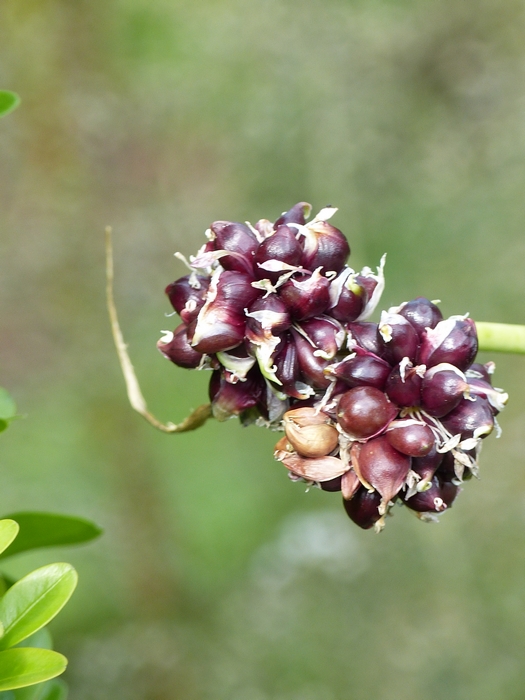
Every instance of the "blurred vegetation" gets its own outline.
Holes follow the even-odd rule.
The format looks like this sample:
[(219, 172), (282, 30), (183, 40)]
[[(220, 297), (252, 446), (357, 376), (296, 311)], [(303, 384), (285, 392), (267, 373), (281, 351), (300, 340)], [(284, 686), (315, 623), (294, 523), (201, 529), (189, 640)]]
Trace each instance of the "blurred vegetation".
[[(160, 417), (177, 421), (205, 399), (207, 377), (170, 366), (154, 348), (160, 329), (170, 325), (163, 287), (184, 272), (172, 252), (194, 252), (211, 220), (273, 218), (299, 200), (341, 208), (333, 222), (350, 237), (353, 267), (374, 266), (388, 252), (384, 307), (420, 295), (441, 299), (444, 314), (469, 312), (477, 320), (524, 323), (525, 5), (517, 0), (352, 0), (187, 1), (183, 0), (3, 0), (0, 4), (0, 86), (20, 93), (23, 106), (0, 122), (0, 378), (26, 416), (2, 436), (2, 511), (46, 509), (90, 517), (106, 529), (101, 542), (66, 556), (80, 572), (79, 591), (53, 629), (71, 663), (66, 677), (74, 700), (220, 700), (398, 700), (519, 700), (525, 684), (525, 561), (524, 358), (500, 356), (495, 383), (511, 392), (500, 442), (491, 437), (482, 452), (482, 480), (470, 484), (438, 526), (424, 525), (400, 510), (380, 537), (357, 530), (340, 509), (339, 496), (292, 485), (271, 455), (275, 436), (255, 428), (209, 423), (197, 433), (168, 436), (153, 431), (128, 407), (104, 307), (103, 228), (109, 223), (114, 229), (117, 302), (126, 339), (151, 408)], [(48, 553), (21, 555), (9, 565), (17, 576), (50, 560)]]

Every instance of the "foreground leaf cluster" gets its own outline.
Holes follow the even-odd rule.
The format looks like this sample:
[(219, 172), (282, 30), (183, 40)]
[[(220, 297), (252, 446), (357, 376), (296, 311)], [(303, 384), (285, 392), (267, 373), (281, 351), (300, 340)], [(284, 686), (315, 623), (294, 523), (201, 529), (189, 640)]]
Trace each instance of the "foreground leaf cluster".
[[(76, 587), (78, 579), (77, 573), (71, 564), (59, 562), (46, 565), (33, 571), (17, 581), (11, 580), (7, 575), (0, 573), (0, 700), (65, 700), (67, 696), (67, 685), (57, 677), (67, 668), (67, 658), (52, 649), (52, 638), (46, 626), (60, 611), (68, 601)], [(101, 530), (91, 522), (80, 518), (49, 513), (31, 512), (17, 512), (0, 519), (0, 559), (43, 547), (77, 544), (92, 540), (100, 534)], [(6, 429), (17, 415), (15, 403), (6, 390), (0, 387), (0, 432)], [(0, 116), (3, 104), (0, 91)]]

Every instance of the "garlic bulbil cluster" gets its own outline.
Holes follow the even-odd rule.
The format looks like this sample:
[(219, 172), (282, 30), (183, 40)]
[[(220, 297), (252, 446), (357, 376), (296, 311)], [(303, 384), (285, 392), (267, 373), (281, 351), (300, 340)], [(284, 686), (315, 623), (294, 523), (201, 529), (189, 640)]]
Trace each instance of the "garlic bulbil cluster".
[(507, 401), (507, 394), (491, 385), (494, 363), (475, 364), (478, 346), (475, 323), (465, 315), (444, 319), (436, 303), (420, 297), (382, 312), (379, 323), (369, 322), (384, 289), (384, 256), (374, 273), (369, 267), (357, 272), (346, 264), (351, 250), (343, 233), (328, 222), (336, 210), (327, 207), (309, 221), (311, 206), (301, 201), (272, 223), (263, 219), (254, 224), (217, 220), (206, 233), (207, 242), (189, 261), (179, 255), (190, 271), (167, 287), (166, 294), (182, 322), (159, 341), (158, 348), (172, 362), (186, 368), (211, 370), (209, 390), (213, 413), (219, 421), (238, 415), (244, 424), (253, 423), (286, 432), (275, 447), (275, 458), (285, 466), (292, 480), (303, 481), (329, 491), (341, 491), (346, 512), (360, 527), (382, 529), (386, 516), (397, 501), (425, 519), (432, 519), (452, 505), (463, 481), (478, 473), (478, 456), (482, 440), (497, 426), (496, 417)]

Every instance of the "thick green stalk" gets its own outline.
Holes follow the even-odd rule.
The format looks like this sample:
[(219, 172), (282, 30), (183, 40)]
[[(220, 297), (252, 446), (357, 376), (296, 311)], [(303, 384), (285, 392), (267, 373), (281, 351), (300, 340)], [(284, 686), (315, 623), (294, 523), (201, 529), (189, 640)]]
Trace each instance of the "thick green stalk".
[(479, 345), (479, 350), (485, 351), (515, 353), (525, 354), (525, 325), (504, 324), (484, 322), (476, 322)]

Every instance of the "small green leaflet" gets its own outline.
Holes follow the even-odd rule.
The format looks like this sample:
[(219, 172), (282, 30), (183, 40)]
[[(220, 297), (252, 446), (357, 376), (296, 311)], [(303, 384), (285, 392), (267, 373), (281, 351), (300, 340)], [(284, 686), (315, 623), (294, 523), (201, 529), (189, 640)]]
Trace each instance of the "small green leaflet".
[(20, 530), (18, 537), (5, 552), (0, 553), (0, 557), (6, 557), (36, 548), (77, 544), (89, 541), (99, 536), (102, 531), (99, 527), (90, 521), (82, 518), (71, 516), (50, 513), (32, 512), (20, 512), (5, 516), (18, 523)]
[(20, 98), (16, 93), (9, 91), (4, 90), (0, 90), (0, 117), (5, 115), (14, 110), (20, 103)]
[(70, 564), (62, 563), (55, 563), (40, 568), (32, 572), (15, 583), (4, 595), (0, 600), (0, 621), (3, 626), (4, 634), (0, 641), (0, 649), (5, 649), (19, 643), (47, 624), (62, 608), (67, 602), (75, 589), (78, 578), (76, 571)]
[(15, 648), (0, 652), (0, 690), (10, 690), (30, 685), (51, 679), (62, 673), (67, 665), (67, 659), (62, 655), (52, 650), (29, 648)]

